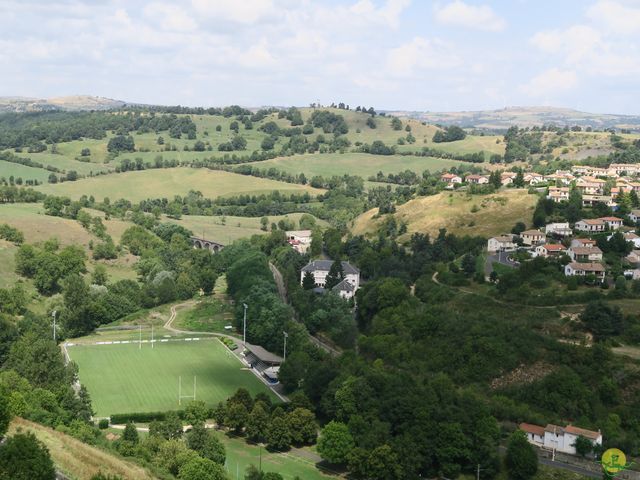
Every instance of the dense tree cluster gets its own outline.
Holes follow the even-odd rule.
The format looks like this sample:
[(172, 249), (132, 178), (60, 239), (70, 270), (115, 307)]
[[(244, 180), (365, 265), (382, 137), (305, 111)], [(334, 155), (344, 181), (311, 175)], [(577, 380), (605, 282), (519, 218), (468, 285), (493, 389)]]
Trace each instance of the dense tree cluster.
[(462, 128), (458, 126), (452, 125), (453, 126), (448, 126), (443, 129), (437, 131), (434, 135), (432, 139), (433, 142), (438, 143), (451, 142), (455, 141), (462, 140), (467, 136), (466, 132)]

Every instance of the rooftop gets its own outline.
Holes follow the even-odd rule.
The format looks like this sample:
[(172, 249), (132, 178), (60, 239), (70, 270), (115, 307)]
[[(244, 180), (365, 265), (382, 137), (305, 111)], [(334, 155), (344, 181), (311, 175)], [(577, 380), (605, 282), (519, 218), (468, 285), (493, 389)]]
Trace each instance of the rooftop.
[(604, 220), (600, 219), (584, 219), (577, 223), (581, 223), (580, 222), (590, 225), (601, 225), (605, 223)]
[(579, 255), (586, 255), (602, 253), (601, 249), (598, 249), (600, 248), (596, 246), (592, 246), (590, 247), (571, 247), (571, 250), (574, 254)]
[(538, 236), (545, 236), (545, 233), (541, 231), (537, 230), (528, 230), (522, 232), (521, 235)]
[(547, 244), (542, 247), (549, 251), (562, 251), (567, 249), (563, 246), (564, 245), (559, 244)]
[(587, 438), (591, 440), (596, 440), (600, 437), (601, 433), (577, 427), (571, 425), (567, 425), (564, 430), (568, 433), (575, 435), (580, 436)]
[[(316, 260), (311, 262), (302, 268), (302, 272), (329, 271), (334, 261), (332, 260)], [(352, 265), (348, 262), (342, 261), (341, 264), (345, 275), (350, 274), (360, 274), (359, 269)]]
[(573, 262), (568, 265), (574, 270), (579, 270), (587, 272), (605, 272), (605, 268), (599, 263), (581, 263)]
[(262, 347), (258, 345), (252, 345), (248, 343), (244, 346), (262, 362), (270, 364), (280, 364), (283, 362), (283, 358), (268, 351)]
[(545, 428), (540, 426), (526, 423), (521, 423), (519, 426), (520, 430), (540, 436), (544, 436)]

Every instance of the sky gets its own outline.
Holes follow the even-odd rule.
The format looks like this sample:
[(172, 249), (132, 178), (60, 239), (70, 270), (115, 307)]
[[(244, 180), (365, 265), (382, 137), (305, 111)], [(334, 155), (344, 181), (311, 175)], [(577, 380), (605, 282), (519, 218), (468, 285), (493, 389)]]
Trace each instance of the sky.
[(390, 110), (440, 111), (495, 109), (511, 106), (549, 105), (600, 113), (640, 114), (640, 0), (187, 0), (181, 1), (147, 0), (0, 0), (0, 96), (48, 97), (87, 94), (134, 102), (169, 105), (216, 106), (239, 104), (247, 107), (344, 103)]

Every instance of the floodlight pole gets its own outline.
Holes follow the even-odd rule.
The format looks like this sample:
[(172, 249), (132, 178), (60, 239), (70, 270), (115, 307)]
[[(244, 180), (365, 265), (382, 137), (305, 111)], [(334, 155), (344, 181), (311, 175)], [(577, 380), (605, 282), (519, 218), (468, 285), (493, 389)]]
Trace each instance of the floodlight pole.
[(52, 313), (53, 321), (53, 339), (55, 343), (56, 341), (56, 316), (57, 312), (55, 309)]
[(194, 392), (193, 399), (195, 402), (196, 398), (196, 378), (197, 378), (194, 374)]
[(181, 392), (181, 376), (179, 376), (179, 407), (181, 404), (181, 397), (182, 399)]
[(243, 345), (246, 349), (246, 317), (248, 305), (245, 303), (243, 303), (244, 311), (243, 330)]
[(286, 346), (287, 348), (287, 343), (288, 333), (284, 331), (283, 330), (284, 340), (284, 359), (286, 362), (286, 355), (287, 351)]

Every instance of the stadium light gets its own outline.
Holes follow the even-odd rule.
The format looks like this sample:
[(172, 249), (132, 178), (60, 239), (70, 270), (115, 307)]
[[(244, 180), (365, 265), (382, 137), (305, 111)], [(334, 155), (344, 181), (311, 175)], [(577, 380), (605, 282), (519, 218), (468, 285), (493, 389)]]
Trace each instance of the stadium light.
[(246, 349), (246, 317), (248, 306), (246, 303), (243, 303), (244, 311), (243, 330), (243, 345)]
[(56, 318), (57, 310), (53, 310), (52, 314), (53, 320), (53, 339), (55, 343), (56, 341)]
[(284, 360), (286, 361), (286, 347), (288, 335), (289, 334), (285, 331), (283, 331), (284, 339)]

